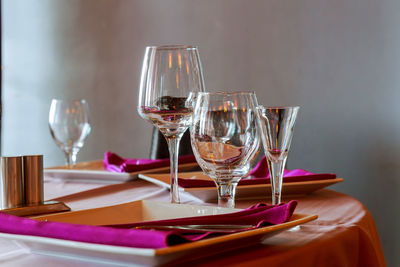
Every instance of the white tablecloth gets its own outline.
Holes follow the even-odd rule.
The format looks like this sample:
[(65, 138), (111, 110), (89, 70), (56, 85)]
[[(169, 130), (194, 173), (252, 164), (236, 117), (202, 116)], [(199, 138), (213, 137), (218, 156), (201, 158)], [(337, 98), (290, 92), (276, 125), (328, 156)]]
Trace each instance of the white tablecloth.
[[(169, 193), (166, 189), (142, 180), (137, 180), (129, 183), (106, 185), (103, 183), (98, 184), (94, 183), (80, 183), (64, 181), (65, 180), (52, 179), (54, 180), (46, 180), (44, 188), (45, 194), (45, 200), (58, 200), (67, 204), (73, 211), (113, 205), (144, 199), (150, 199), (165, 202), (169, 202)], [(66, 259), (50, 256), (34, 254), (30, 253), (27, 249), (21, 248), (16, 244), (11, 241), (0, 238), (0, 265), (13, 266), (40, 266), (44, 267), (49, 266), (69, 266), (109, 266), (109, 264), (84, 262), (74, 259)], [(181, 202), (189, 204), (198, 204), (202, 202), (188, 194), (181, 193)]]

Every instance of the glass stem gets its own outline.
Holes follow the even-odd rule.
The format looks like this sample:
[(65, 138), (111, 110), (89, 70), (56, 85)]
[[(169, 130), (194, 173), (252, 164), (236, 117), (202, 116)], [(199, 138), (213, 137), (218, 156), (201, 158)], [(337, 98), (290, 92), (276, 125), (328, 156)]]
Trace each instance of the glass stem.
[(76, 163), (76, 157), (77, 159), (76, 154), (78, 153), (69, 152), (65, 152), (66, 164), (69, 167), (67, 168), (72, 168)]
[(179, 192), (178, 181), (178, 161), (179, 147), (181, 136), (176, 136), (172, 137), (166, 137), (166, 138), (168, 145), (170, 157), (170, 174), (171, 178), (170, 183), (170, 189), (171, 203), (175, 203), (179, 204), (180, 202)]
[(235, 195), (237, 184), (237, 182), (229, 183), (220, 183), (216, 182), (218, 191), (218, 207), (234, 208), (235, 206)]
[(285, 159), (276, 161), (272, 161), (268, 160), (268, 165), (270, 172), (272, 192), (272, 205), (276, 205), (281, 203), (281, 198), (282, 182), (285, 164), (286, 162), (286, 157)]

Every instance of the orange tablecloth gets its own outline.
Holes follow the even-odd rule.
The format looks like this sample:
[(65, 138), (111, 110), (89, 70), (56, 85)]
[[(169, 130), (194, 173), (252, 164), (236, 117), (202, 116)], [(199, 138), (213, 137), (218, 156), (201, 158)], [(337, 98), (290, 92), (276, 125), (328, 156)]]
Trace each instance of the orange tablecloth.
[[(223, 253), (216, 251), (214, 256), (203, 258), (196, 258), (173, 261), (170, 265), (199, 266), (340, 266), (386, 266), (378, 234), (372, 216), (360, 202), (350, 196), (330, 190), (321, 190), (308, 195), (295, 198), (300, 202), (295, 213), (316, 214), (320, 215), (318, 219), (264, 240), (261, 244)], [(167, 190), (147, 182), (138, 180), (129, 183), (105, 186), (100, 184), (81, 184), (53, 182), (45, 182), (45, 199), (58, 199), (64, 202), (74, 210), (78, 210), (112, 205), (142, 199), (150, 199), (160, 201), (169, 201), (169, 194)], [(7, 240), (0, 240), (0, 263), (10, 266), (91, 266), (108, 266), (108, 264), (83, 262), (76, 259), (64, 259), (32, 254), (28, 251), (20, 250)], [(200, 201), (186, 193), (181, 195), (181, 201), (188, 204), (204, 204)], [(244, 208), (254, 203), (269, 201), (266, 199), (259, 199), (255, 200), (243, 200), (237, 201), (237, 207)]]
[[(196, 266), (204, 266), (210, 264), (224, 266), (228, 265), (233, 266), (306, 266), (385, 266), (385, 260), (374, 220), (368, 210), (357, 200), (347, 195), (330, 190), (321, 190), (312, 194), (298, 198), (299, 204), (295, 213), (318, 214), (318, 219), (303, 225), (292, 231), (286, 231), (274, 237), (265, 240), (262, 245), (245, 248), (233, 253), (218, 254), (199, 262)], [(249, 206), (249, 201), (240, 201), (237, 206), (244, 207)]]

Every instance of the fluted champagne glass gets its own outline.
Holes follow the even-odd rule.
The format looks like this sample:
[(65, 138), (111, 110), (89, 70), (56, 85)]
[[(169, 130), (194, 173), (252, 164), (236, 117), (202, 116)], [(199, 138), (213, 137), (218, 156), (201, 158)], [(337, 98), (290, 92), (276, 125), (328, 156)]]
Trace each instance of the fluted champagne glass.
[(258, 124), (270, 174), (272, 190), (272, 204), (279, 204), (281, 200), (282, 180), (288, 154), (290, 147), (296, 120), (299, 109), (297, 106), (291, 107), (271, 107), (259, 106), (257, 109), (259, 118), (258, 120)]
[(142, 118), (147, 120), (157, 127), (167, 140), (169, 149), (171, 169), (171, 176), (170, 189), (171, 203), (180, 203), (178, 187), (178, 156), (180, 139), (191, 124), (193, 108), (193, 100), (196, 92), (204, 91), (204, 84), (201, 63), (197, 47), (193, 46), (177, 45), (171, 45), (169, 46), (152, 46), (146, 48), (142, 69), (139, 94), (138, 112)]
[(235, 204), (235, 195), (236, 187), (240, 179), (248, 174), (251, 169), (251, 162), (256, 153), (259, 148), (259, 136), (256, 123), (256, 114), (257, 100), (254, 92), (229, 92), (209, 93), (204, 92), (197, 94), (192, 126), (190, 131), (192, 148), (197, 161), (205, 174), (212, 178), (216, 184), (218, 195), (218, 206), (234, 208)]
[(66, 165), (71, 169), (76, 162), (77, 154), (84, 144), (85, 140), (90, 133), (91, 129), (89, 118), (89, 108), (86, 100), (63, 100), (53, 99), (51, 103), (49, 114), (49, 124), (50, 132), (57, 145), (61, 148), (65, 155), (66, 161)]

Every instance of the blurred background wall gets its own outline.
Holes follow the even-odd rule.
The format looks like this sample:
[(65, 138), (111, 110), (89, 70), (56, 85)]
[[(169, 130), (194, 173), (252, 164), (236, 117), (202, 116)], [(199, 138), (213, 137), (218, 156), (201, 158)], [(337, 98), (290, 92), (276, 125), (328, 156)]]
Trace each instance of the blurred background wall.
[(78, 156), (79, 161), (101, 159), (105, 150), (111, 150), (127, 157), (148, 157), (152, 127), (137, 115), (136, 106), (141, 63), (145, 46), (164, 44), (198, 44), (204, 70), (207, 90), (255, 90), (260, 103), (267, 105), (300, 105), (301, 109), (289, 158), (290, 168), (302, 168), (316, 172), (335, 172), (346, 181), (332, 188), (351, 195), (363, 202), (372, 213), (378, 227), (388, 266), (400, 266), (400, 214), (398, 205), (400, 201), (400, 106), (398, 102), (400, 98), (400, 2), (396, 0), (300, 0), (296, 1), (282, 0), (200, 0), (193, 1), (175, 0), (3, 0), (3, 106), (2, 155), (29, 154), (44, 154), (46, 166), (63, 164), (63, 155), (51, 138), (48, 127), (48, 109), (52, 98), (86, 98), (90, 105), (92, 132)]

